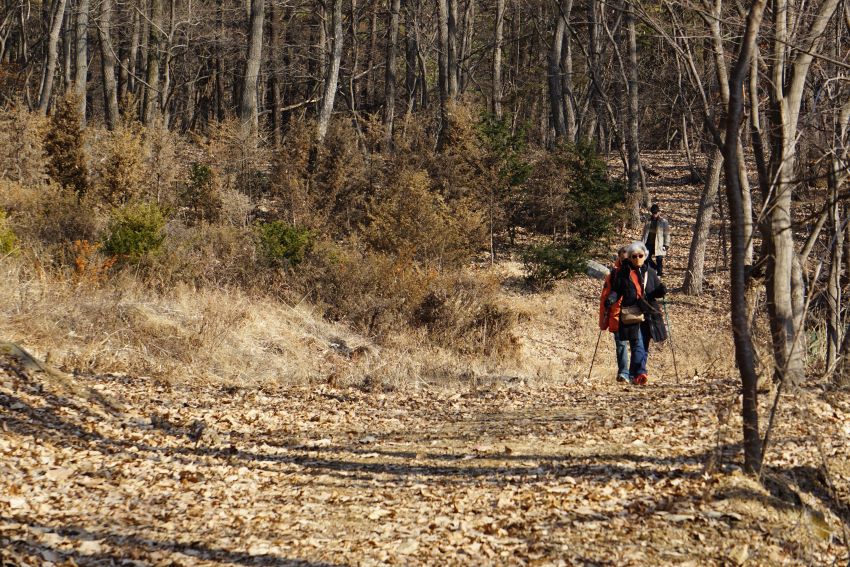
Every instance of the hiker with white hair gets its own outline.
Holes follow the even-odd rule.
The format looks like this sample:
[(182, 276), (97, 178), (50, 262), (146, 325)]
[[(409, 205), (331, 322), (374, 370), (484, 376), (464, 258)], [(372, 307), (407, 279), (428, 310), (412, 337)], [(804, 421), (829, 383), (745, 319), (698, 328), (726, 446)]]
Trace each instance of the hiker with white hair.
[(618, 337), (620, 306), (618, 301), (610, 305), (606, 305), (606, 301), (612, 289), (617, 272), (626, 262), (628, 245), (623, 245), (618, 249), (617, 258), (606, 277), (600, 300), (600, 310), (599, 323), (600, 331), (608, 330), (613, 335), (618, 368), (616, 380), (620, 382), (630, 381), (629, 370), (629, 342)]
[(630, 353), (628, 379), (623, 380), (638, 385), (644, 385), (648, 382), (647, 361), (650, 340), (662, 341), (666, 339), (666, 329), (657, 301), (666, 294), (666, 288), (653, 268), (647, 263), (648, 251), (643, 242), (634, 242), (626, 248), (626, 261), (612, 276), (612, 284), (610, 292), (604, 302), (605, 307), (619, 306), (618, 326), (615, 336), (618, 340), (628, 341)]

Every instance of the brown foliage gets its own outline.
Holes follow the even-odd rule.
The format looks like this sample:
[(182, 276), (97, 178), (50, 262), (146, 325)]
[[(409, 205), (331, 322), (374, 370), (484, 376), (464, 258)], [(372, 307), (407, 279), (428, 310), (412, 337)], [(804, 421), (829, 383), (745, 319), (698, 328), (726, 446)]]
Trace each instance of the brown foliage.
[(145, 165), (149, 158), (149, 152), (142, 137), (142, 127), (136, 123), (128, 125), (121, 125), (112, 132), (108, 132), (93, 145), (92, 151), (95, 157), (94, 176), (94, 187), (97, 197), (112, 206), (120, 206), (130, 201), (139, 199), (145, 194), (150, 182), (150, 178)]
[(64, 187), (72, 189), (79, 195), (83, 195), (88, 187), (88, 172), (84, 147), (84, 137), (78, 103), (75, 96), (70, 93), (59, 102), (50, 118), (50, 123), (45, 142), (45, 151), (49, 157), (47, 170), (50, 177)]
[(34, 245), (47, 245), (48, 251), (55, 250), (57, 246), (63, 250), (68, 249), (74, 240), (95, 240), (104, 222), (93, 206), (91, 197), (79, 198), (72, 189), (62, 187), (54, 183), (50, 183), (43, 186), (26, 186), (16, 183), (0, 181), (0, 206), (10, 212), (10, 222), (16, 233), (24, 241)]
[(279, 202), (279, 215), (293, 225), (306, 227), (331, 236), (351, 234), (365, 219), (366, 202), (375, 184), (379, 183), (379, 168), (359, 150), (357, 132), (348, 121), (333, 121), (322, 146), (316, 147), (313, 123), (306, 121), (293, 125), (277, 157), (275, 170), (272, 180), (272, 190)]
[(44, 139), (47, 128), (47, 120), (39, 114), (28, 112), (22, 104), (17, 104), (7, 110), (0, 109), (0, 178), (18, 182), (27, 185), (34, 185), (42, 183), (46, 179)]
[(480, 213), (473, 208), (469, 199), (455, 201), (451, 206), (437, 193), (432, 190), (432, 182), (427, 172), (403, 170), (387, 176), (388, 187), (374, 197), (368, 213), (369, 224), (365, 231), (365, 239), (375, 250), (428, 265), (455, 267), (467, 262), (481, 246), (483, 237), (483, 221)]
[(110, 271), (117, 261), (118, 257), (104, 257), (99, 253), (102, 246), (100, 243), (93, 243), (86, 240), (77, 240), (73, 242), (74, 260), (74, 264), (73, 281), (78, 284), (85, 284), (94, 286), (98, 286), (105, 282), (109, 277)]
[(516, 354), (517, 343), (513, 331), (516, 318), (508, 309), (499, 305), (496, 299), (498, 287), (493, 281), (482, 282), (478, 278), (468, 277), (457, 271), (441, 271), (432, 266), (427, 267), (396, 255), (379, 252), (359, 252), (355, 246), (342, 247), (326, 243), (316, 246), (313, 255), (295, 277), (295, 284), (312, 296), (330, 319), (347, 322), (360, 332), (381, 342), (391, 343), (397, 335), (412, 327), (421, 329), (432, 343), (456, 352), (508, 356)]

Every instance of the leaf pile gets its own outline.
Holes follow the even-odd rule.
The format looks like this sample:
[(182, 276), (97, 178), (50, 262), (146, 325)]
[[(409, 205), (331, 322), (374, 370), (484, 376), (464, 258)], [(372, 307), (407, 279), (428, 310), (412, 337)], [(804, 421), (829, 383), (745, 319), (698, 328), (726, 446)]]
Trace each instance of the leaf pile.
[(7, 360), (0, 372), (0, 557), (2, 564), (55, 565), (630, 565), (829, 564), (847, 557), (846, 536), (850, 474), (846, 449), (850, 435), (848, 398), (812, 391), (796, 394), (794, 406), (784, 399), (764, 487), (740, 473), (738, 401), (734, 380), (696, 378), (681, 386), (656, 384), (640, 389), (599, 382), (584, 385), (536, 386), (494, 384), (484, 389), (432, 388), (378, 394), (328, 388), (264, 390), (229, 388), (178, 388), (143, 378), (120, 376), (77, 377), (85, 386), (120, 400), (128, 410), (118, 417), (93, 410), (94, 401), (68, 395)]

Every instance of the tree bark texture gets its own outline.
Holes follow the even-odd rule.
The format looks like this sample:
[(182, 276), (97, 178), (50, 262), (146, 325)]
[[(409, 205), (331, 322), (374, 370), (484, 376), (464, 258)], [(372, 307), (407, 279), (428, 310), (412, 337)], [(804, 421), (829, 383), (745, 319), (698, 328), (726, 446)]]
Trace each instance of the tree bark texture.
[(43, 71), (38, 108), (41, 114), (46, 114), (51, 98), (58, 55), (59, 38), (64, 18), (66, 4), (66, 0), (55, 0), (51, 18), (50, 29), (47, 41), (47, 55)]
[(85, 127), (86, 121), (86, 104), (88, 69), (88, 30), (89, 8), (89, 0), (78, 0), (75, 18), (75, 66), (74, 91), (81, 121), (81, 126)]
[(384, 145), (387, 150), (391, 150), (393, 146), (393, 130), (395, 113), (397, 59), (397, 50), (399, 26), (400, 0), (389, 0), (389, 11), (388, 34), (386, 50), (384, 115)]
[(332, 52), (326, 69), (321, 107), (318, 122), (318, 143), (322, 144), (327, 133), (333, 109), (338, 82), (343, 48), (342, 7), (342, 0), (333, 0), (332, 7)]
[(98, 29), (98, 33), (101, 58), (105, 119), (108, 129), (112, 130), (116, 128), (119, 120), (118, 93), (115, 71), (116, 58), (111, 39), (112, 17), (112, 0), (102, 0)]
[(257, 89), (262, 60), (263, 37), (265, 14), (265, 0), (252, 0), (251, 4), (248, 34), (249, 45), (246, 59), (240, 108), (240, 120), (243, 138), (258, 131), (258, 94)]

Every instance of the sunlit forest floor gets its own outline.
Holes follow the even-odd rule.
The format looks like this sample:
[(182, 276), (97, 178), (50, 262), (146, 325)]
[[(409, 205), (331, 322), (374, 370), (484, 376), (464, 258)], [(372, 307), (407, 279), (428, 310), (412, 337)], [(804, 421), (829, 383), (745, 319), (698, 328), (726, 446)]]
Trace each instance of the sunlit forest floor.
[[(637, 388), (616, 383), (612, 340), (604, 332), (595, 356), (598, 281), (579, 277), (544, 293), (530, 293), (518, 285), (518, 265), (505, 260), (493, 269), (501, 275), (504, 299), (523, 315), (517, 330), (525, 363), (511, 373), (493, 373), (392, 385), (321, 382), (234, 384), (110, 373), (77, 376), (74, 390), (7, 357), (0, 357), (0, 565), (10, 565), (845, 565), (850, 557), (850, 395), (813, 384), (781, 399), (761, 484), (741, 473), (741, 422), (718, 230), (709, 247), (707, 294), (697, 300), (673, 292), (667, 299), (674, 344), (651, 345), (649, 385)], [(686, 184), (688, 171), (669, 155), (652, 157), (651, 190), (673, 225), (674, 239), (666, 280), (671, 289), (680, 287), (700, 186)], [(330, 349), (316, 353), (341, 367), (358, 364)], [(763, 429), (773, 397), (766, 385), (760, 398)], [(102, 403), (101, 394), (121, 404), (117, 413)]]

